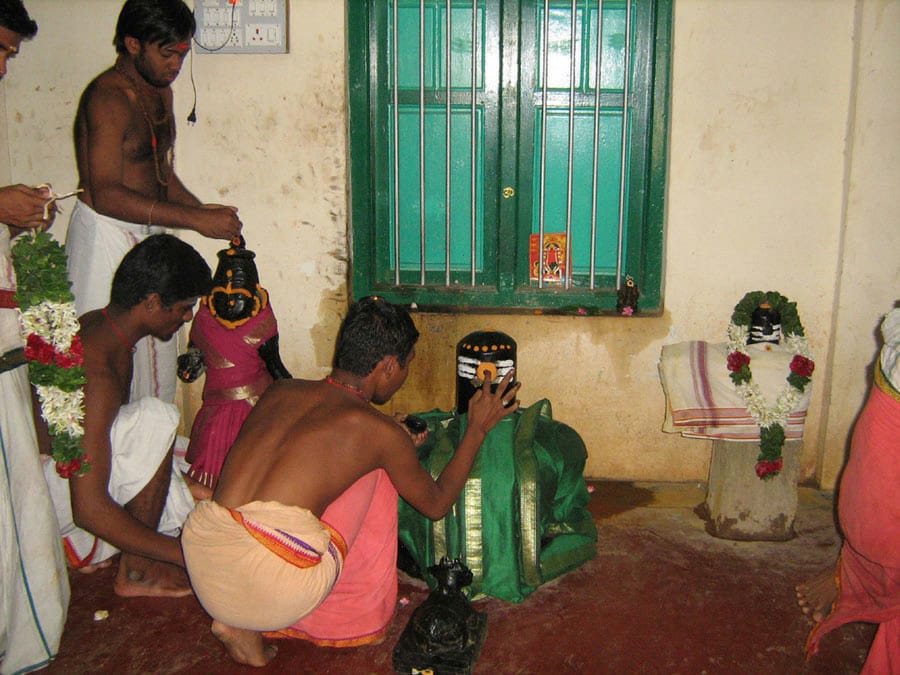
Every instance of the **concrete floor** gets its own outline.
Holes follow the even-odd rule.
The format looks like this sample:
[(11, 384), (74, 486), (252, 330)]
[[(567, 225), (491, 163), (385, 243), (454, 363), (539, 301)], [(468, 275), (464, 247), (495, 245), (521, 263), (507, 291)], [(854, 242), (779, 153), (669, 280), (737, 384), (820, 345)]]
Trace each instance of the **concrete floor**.
[[(834, 530), (831, 495), (802, 487), (796, 525), (798, 537), (786, 542), (737, 542), (709, 536), (694, 509), (704, 501), (705, 486), (696, 484), (641, 484), (595, 482), (590, 506), (600, 533), (597, 557), (577, 570), (546, 585), (518, 606), (490, 598), (475, 605), (488, 615), (487, 637), (473, 673), (698, 674), (772, 673), (858, 674), (875, 627), (854, 623), (827, 636), (818, 655), (808, 662), (802, 648), (811, 624), (797, 609), (793, 587), (834, 563), (840, 542)], [(72, 601), (58, 659), (44, 672), (55, 673), (285, 673), (392, 673), (392, 650), (413, 609), (425, 599), (427, 591), (402, 581), (396, 618), (384, 644), (347, 650), (320, 648), (301, 641), (279, 641), (279, 653), (270, 665), (260, 671), (235, 665), (208, 631), (209, 619), (194, 599), (121, 599), (112, 593), (113, 568), (90, 575), (72, 574)], [(93, 621), (95, 610), (108, 610), (108, 619)]]

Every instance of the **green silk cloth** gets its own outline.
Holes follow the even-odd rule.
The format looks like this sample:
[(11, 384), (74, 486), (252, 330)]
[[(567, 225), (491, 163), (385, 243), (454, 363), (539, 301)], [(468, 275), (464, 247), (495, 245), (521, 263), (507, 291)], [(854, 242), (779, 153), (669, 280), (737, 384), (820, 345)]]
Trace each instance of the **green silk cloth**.
[[(500, 421), (487, 435), (459, 499), (444, 518), (433, 522), (399, 499), (399, 538), (433, 589), (438, 584), (426, 570), (444, 556), (461, 559), (473, 573), (473, 584), (466, 589), (473, 600), (488, 596), (519, 603), (540, 585), (574, 569), (596, 555), (597, 528), (586, 506), (590, 497), (582, 474), (587, 454), (582, 438), (570, 427), (552, 419), (550, 402), (545, 399)], [(435, 479), (450, 460), (465, 430), (468, 416), (438, 410), (417, 414), (429, 423), (429, 437), (418, 450), (420, 460)]]

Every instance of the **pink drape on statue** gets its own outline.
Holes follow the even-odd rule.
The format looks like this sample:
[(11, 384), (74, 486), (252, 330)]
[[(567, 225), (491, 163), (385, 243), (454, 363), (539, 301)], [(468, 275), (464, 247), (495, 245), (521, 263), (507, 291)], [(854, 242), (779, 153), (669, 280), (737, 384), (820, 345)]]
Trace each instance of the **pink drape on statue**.
[(259, 397), (273, 380), (258, 352), (259, 346), (277, 334), (277, 324), (271, 305), (242, 325), (235, 328), (225, 328), (210, 312), (205, 303), (200, 306), (189, 333), (191, 343), (202, 351), (207, 368), (203, 396), (203, 405), (195, 417), (186, 458), (191, 464), (190, 477), (214, 489), (228, 452), (243, 424)]
[(811, 632), (808, 643), (808, 652), (814, 655), (824, 634), (850, 622), (880, 623), (862, 673), (900, 674), (900, 501), (897, 497), (897, 488), (900, 484), (900, 396), (882, 381), (883, 387), (874, 386), (853, 433), (850, 455), (841, 480), (839, 495), (839, 519), (845, 538), (840, 557), (838, 573), (840, 593), (832, 613)]
[(398, 579), (396, 566), (398, 517), (397, 492), (384, 470), (379, 469), (363, 476), (325, 510), (321, 519), (343, 536), (349, 548), (341, 575), (334, 589), (317, 609), (289, 628), (273, 633), (266, 633), (270, 637), (286, 637), (306, 639), (323, 646), (348, 647), (374, 643), (382, 640), (393, 617), (396, 605)]

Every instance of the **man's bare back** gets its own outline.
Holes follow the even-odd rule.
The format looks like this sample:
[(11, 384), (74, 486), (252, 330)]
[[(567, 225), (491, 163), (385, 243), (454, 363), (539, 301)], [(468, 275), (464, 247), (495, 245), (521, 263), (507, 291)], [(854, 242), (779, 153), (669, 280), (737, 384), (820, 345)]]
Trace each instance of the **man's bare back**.
[(411, 439), (394, 420), (378, 411), (357, 395), (323, 381), (284, 380), (273, 383), (258, 403), (230, 451), (214, 499), (224, 506), (234, 508), (253, 501), (276, 501), (286, 505), (308, 508), (317, 517), (358, 478), (380, 466), (380, 457), (387, 447), (393, 447), (399, 452), (416, 454)]

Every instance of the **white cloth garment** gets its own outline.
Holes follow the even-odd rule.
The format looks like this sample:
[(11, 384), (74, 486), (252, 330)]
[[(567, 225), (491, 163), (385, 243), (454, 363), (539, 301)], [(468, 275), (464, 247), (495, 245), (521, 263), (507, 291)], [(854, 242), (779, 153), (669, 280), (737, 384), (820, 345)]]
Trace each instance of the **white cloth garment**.
[[(0, 524), (0, 662), (0, 674), (25, 672), (44, 667), (56, 656), (69, 602), (70, 592), (56, 518), (39, 461), (37, 440), (33, 424), (31, 391), (26, 364), (0, 373)], [(22, 345), (15, 309), (1, 308), (0, 313), (0, 355)], [(14, 281), (11, 274), (8, 227), (0, 225), (0, 289), (11, 290)]]
[[(176, 437), (179, 415), (176, 406), (150, 397), (122, 406), (111, 430), (112, 460), (108, 491), (113, 500), (123, 506), (133, 499), (149, 483)], [(102, 562), (118, 552), (117, 548), (86, 531), (76, 527), (73, 521), (68, 480), (58, 477), (52, 462), (45, 462), (44, 472), (55, 505), (59, 528), (70, 564), (77, 566)], [(176, 445), (168, 496), (158, 529), (163, 534), (178, 536), (181, 527), (194, 505), (192, 496), (182, 474), (188, 467)], [(186, 446), (186, 440), (182, 438), (182, 447)]]
[[(109, 301), (111, 285), (115, 272), (126, 253), (138, 243), (152, 234), (165, 233), (164, 227), (137, 225), (105, 216), (96, 212), (78, 199), (70, 218), (66, 242), (66, 251), (68, 259), (68, 274), (79, 317), (89, 311), (105, 307)], [(175, 399), (176, 386), (177, 338), (164, 342), (148, 336), (138, 341), (133, 359), (134, 365), (130, 400), (135, 401), (147, 396), (155, 397), (170, 403)]]
[[(734, 386), (726, 366), (728, 351), (728, 344), (693, 341), (662, 346), (659, 373), (666, 396), (667, 404), (663, 432), (680, 433), (685, 437), (744, 442), (759, 442), (760, 430)], [(746, 346), (752, 357), (752, 377), (771, 406), (776, 401), (780, 391), (787, 387), (786, 380), (792, 355), (785, 346), (759, 343)], [(784, 431), (787, 440), (801, 440), (810, 400), (811, 386), (807, 385), (805, 390), (788, 416)]]

